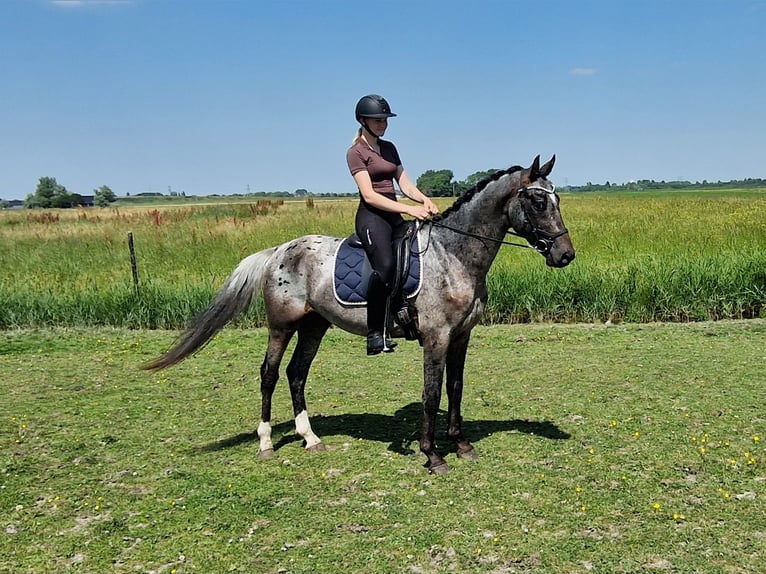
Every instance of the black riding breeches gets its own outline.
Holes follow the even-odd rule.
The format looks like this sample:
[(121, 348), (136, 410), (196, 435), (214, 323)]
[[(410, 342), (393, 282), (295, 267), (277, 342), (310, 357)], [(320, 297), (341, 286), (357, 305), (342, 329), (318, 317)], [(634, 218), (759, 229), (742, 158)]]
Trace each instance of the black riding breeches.
[(361, 204), (357, 211), (355, 222), (355, 230), (369, 259), (373, 270), (378, 274), (389, 290), (393, 283), (395, 268), (395, 258), (393, 246), (394, 230), (401, 225), (406, 225), (405, 220), (398, 214), (372, 209)]

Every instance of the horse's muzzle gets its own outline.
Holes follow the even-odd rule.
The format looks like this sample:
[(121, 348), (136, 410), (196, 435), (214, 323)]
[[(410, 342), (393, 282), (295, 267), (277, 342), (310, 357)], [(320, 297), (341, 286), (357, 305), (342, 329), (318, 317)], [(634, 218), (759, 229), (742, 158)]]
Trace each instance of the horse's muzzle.
[(556, 239), (551, 247), (545, 257), (547, 265), (551, 267), (562, 268), (570, 264), (575, 259), (575, 252), (568, 234), (566, 234)]

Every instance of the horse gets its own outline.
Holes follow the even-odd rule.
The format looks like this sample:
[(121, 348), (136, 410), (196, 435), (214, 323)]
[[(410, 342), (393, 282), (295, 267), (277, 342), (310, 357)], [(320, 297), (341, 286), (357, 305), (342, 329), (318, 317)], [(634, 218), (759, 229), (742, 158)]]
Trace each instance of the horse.
[[(457, 457), (478, 461), (476, 450), (463, 433), (461, 409), (465, 360), (472, 328), (479, 322), (488, 299), (486, 276), (508, 232), (526, 240), (522, 245), (540, 252), (548, 266), (562, 268), (572, 262), (576, 255), (560, 212), (559, 197), (548, 178), (555, 162), (555, 155), (541, 167), (539, 154), (528, 169), (518, 166), (496, 172), (460, 196), (446, 211), (423, 221), (416, 232), (420, 244), (422, 284), (412, 304), (417, 312), (417, 330), (423, 350), (423, 417), (419, 447), (428, 460), (424, 466), (433, 474), (445, 474), (451, 469), (435, 445), (435, 429), (445, 372), (448, 401), (447, 437), (455, 442)], [(227, 323), (247, 309), (256, 295), (263, 296), (268, 334), (267, 350), (260, 369), (261, 419), (257, 429), (260, 459), (267, 459), (275, 454), (271, 436), (272, 396), (279, 378), (279, 369), (288, 344), (297, 332), (297, 343), (285, 371), (289, 383), (297, 433), (304, 439), (307, 451), (325, 451), (325, 445), (311, 429), (304, 392), (309, 370), (327, 330), (333, 325), (353, 334), (366, 336), (366, 308), (343, 305), (334, 297), (333, 258), (341, 238), (318, 235), (307, 235), (247, 256), (239, 263), (207, 307), (191, 323), (166, 353), (141, 367), (146, 370), (158, 370), (178, 363), (206, 345)], [(388, 336), (403, 337), (403, 330), (395, 324)]]

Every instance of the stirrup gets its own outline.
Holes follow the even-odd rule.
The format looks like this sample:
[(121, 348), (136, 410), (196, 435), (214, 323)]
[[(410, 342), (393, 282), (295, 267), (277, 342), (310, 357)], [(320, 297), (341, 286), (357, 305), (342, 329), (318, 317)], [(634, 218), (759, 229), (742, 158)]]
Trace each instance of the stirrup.
[(401, 327), (407, 340), (417, 340), (422, 347), (423, 344), (422, 337), (418, 329), (418, 320), (417, 311), (412, 307), (405, 303), (396, 313), (395, 316), (396, 323)]
[(397, 346), (397, 343), (386, 337), (379, 331), (369, 332), (367, 336), (367, 355), (369, 356), (376, 355), (382, 352), (389, 353), (393, 352), (395, 347)]

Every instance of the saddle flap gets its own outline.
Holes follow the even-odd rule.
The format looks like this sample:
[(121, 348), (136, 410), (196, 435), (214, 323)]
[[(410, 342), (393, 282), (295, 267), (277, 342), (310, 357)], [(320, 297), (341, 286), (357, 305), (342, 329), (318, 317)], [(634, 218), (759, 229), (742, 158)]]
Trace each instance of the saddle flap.
[[(367, 287), (372, 270), (371, 266), (357, 235), (353, 234), (340, 242), (335, 252), (333, 289), (337, 301), (345, 305), (366, 305)], [(422, 283), (420, 258), (417, 234), (413, 235), (409, 230), (400, 240), (395, 250), (398, 259), (401, 254), (403, 261), (396, 261), (397, 276), (394, 281), (395, 292), (397, 287), (401, 287), (402, 297), (406, 299), (413, 299), (419, 291)], [(400, 278), (399, 273), (405, 273)]]

